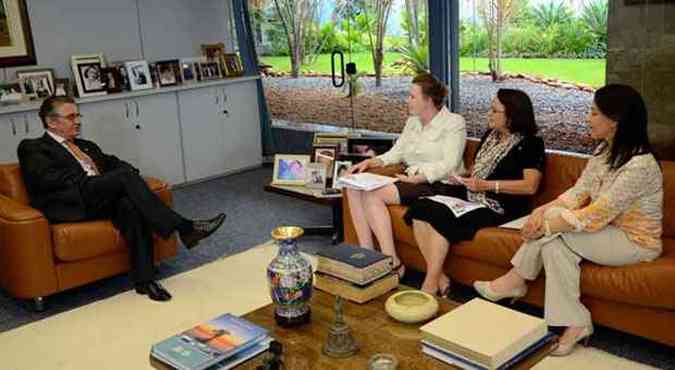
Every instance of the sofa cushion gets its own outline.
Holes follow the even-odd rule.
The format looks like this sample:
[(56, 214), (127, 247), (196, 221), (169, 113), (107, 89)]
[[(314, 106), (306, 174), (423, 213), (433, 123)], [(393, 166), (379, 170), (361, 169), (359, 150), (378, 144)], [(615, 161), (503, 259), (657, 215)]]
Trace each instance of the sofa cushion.
[(73, 261), (85, 259), (109, 253), (126, 247), (118, 231), (109, 220), (99, 220), (95, 221), (57, 224), (51, 226), (54, 249), (54, 253), (57, 259), (63, 261)]
[(22, 177), (20, 168), (17, 162), (10, 164), (4, 164), (0, 165), (0, 194), (4, 195), (23, 205), (29, 204), (29, 198)]

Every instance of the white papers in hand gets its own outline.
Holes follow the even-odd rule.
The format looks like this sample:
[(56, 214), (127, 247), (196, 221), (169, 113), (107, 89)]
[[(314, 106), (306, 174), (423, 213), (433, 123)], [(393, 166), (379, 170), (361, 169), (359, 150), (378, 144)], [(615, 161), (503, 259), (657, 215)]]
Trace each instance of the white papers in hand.
[(445, 205), (452, 211), (455, 217), (459, 217), (467, 213), (476, 209), (485, 207), (483, 204), (466, 201), (455, 197), (446, 196), (442, 195), (433, 195), (435, 196), (425, 197), (428, 199)]
[(343, 176), (338, 179), (338, 185), (346, 187), (366, 191), (371, 191), (398, 181), (399, 179), (370, 173), (360, 173)]

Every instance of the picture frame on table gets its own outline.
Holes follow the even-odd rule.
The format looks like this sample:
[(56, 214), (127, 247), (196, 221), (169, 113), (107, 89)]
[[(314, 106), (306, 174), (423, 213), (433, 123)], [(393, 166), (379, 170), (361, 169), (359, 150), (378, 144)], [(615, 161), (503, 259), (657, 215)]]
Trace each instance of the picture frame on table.
[(201, 59), (199, 58), (184, 58), (179, 60), (181, 72), (181, 78), (184, 83), (188, 83), (198, 81), (198, 78), (196, 68), (199, 67), (194, 64)]
[(17, 81), (13, 81), (11, 82), (6, 82), (0, 83), (0, 104), (16, 104), (21, 103), (24, 99), (24, 95), (22, 92), (21, 82)]
[(78, 97), (84, 97), (107, 95), (107, 89), (102, 72), (102, 68), (106, 67), (102, 53), (86, 55), (75, 55), (71, 56), (71, 65), (76, 86)]
[(351, 155), (356, 155), (363, 156), (367, 158), (371, 158), (382, 154), (390, 150), (394, 144), (394, 138), (378, 137), (360, 137), (358, 138), (348, 138), (348, 153)]
[(326, 167), (327, 174), (330, 178), (333, 172), (333, 164), (337, 157), (338, 149), (336, 145), (315, 145), (312, 149), (312, 154), (311, 158), (314, 163), (320, 163)]
[(205, 57), (206, 61), (218, 63), (222, 72), (221, 74), (224, 76), (226, 75), (226, 68), (224, 63), (225, 47), (224, 43), (220, 42), (221, 43), (206, 44), (202, 44), (201, 47), (202, 55)]
[(224, 74), (228, 77), (235, 77), (240, 76), (244, 73), (242, 64), (239, 55), (234, 53), (227, 53), (223, 55), (223, 64), (226, 71)]
[(334, 171), (332, 175), (332, 178), (333, 188), (340, 189), (343, 187), (338, 184), (338, 179), (342, 176), (344, 176), (345, 171), (351, 167), (353, 162), (349, 161), (345, 161), (337, 160), (334, 164)]
[(26, 0), (5, 0), (0, 3), (0, 67), (4, 68), (37, 64), (37, 62)]
[(322, 145), (335, 145), (338, 149), (338, 153), (346, 153), (348, 149), (348, 143), (349, 135), (341, 133), (332, 133), (318, 132), (314, 134), (313, 141), (313, 146)]
[(271, 184), (282, 185), (304, 185), (306, 180), (306, 172), (307, 166), (310, 162), (310, 155), (276, 154), (274, 158), (273, 179)]
[(54, 80), (54, 91), (53, 96), (65, 96), (72, 97), (74, 96), (73, 92), (72, 83), (70, 79), (66, 78), (58, 78)]
[(152, 78), (149, 67), (148, 62), (144, 60), (138, 60), (134, 61), (129, 61), (124, 63), (125, 68), (127, 73), (127, 77), (129, 80), (130, 90), (133, 91), (148, 89), (150, 89), (153, 87)]
[(37, 98), (43, 99), (52, 96), (54, 92), (54, 69), (44, 68), (42, 69), (36, 69), (17, 71), (16, 76), (19, 81), (24, 95), (32, 99)]
[(130, 90), (130, 86), (129, 79), (128, 77), (126, 68), (123, 61), (117, 61), (115, 62), (111, 62), (107, 65), (111, 68), (114, 68), (118, 70), (118, 75), (120, 79), (120, 85), (121, 91), (128, 91)]
[(322, 190), (326, 188), (327, 178), (327, 173), (326, 166), (320, 163), (308, 163), (306, 167), (306, 176), (305, 187), (312, 189), (318, 189)]
[(160, 87), (173, 86), (177, 85), (182, 83), (182, 74), (180, 61), (177, 59), (170, 60), (160, 61), (156, 62), (157, 74)]

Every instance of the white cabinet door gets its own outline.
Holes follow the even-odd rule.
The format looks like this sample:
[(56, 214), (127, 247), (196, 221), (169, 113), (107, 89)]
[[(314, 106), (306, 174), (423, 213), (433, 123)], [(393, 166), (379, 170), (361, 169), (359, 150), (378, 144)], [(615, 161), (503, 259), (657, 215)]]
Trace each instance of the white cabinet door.
[(177, 96), (173, 93), (166, 93), (136, 98), (132, 101), (131, 120), (135, 125), (138, 136), (139, 169), (143, 175), (155, 177), (171, 184), (177, 184), (185, 182), (178, 115)]
[(26, 112), (3, 115), (0, 119), (0, 163), (12, 163), (18, 161), (17, 152), (18, 145), (24, 138), (37, 138), (43, 135), (44, 131), (42, 124), (37, 114), (37, 111), (30, 111)]
[(222, 116), (222, 98), (219, 88), (201, 88), (179, 92), (180, 119), (184, 160), (187, 181), (191, 181), (219, 175), (225, 173), (227, 169), (224, 143), (225, 139), (225, 134)]
[(111, 100), (90, 103), (80, 104), (80, 112), (82, 115), (82, 120), (81, 137), (94, 142), (100, 146), (104, 153), (112, 154), (138, 168), (139, 162), (138, 136), (135, 124), (131, 121), (131, 117), (135, 112), (135, 107), (132, 100)]
[(256, 166), (262, 163), (261, 135), (257, 90), (255, 80), (233, 84), (222, 88), (225, 98), (225, 120), (226, 140), (225, 144), (228, 170), (236, 170)]

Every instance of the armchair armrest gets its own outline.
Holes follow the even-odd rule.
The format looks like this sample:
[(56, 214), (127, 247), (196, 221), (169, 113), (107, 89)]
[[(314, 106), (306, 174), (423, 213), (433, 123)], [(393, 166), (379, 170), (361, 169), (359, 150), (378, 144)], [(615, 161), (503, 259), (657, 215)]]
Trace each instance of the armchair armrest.
[(390, 177), (394, 177), (394, 175), (403, 173), (404, 171), (403, 165), (399, 164), (395, 164), (397, 165), (390, 165), (382, 167), (370, 169), (366, 172), (370, 172), (372, 173)]
[(12, 295), (19, 298), (30, 298), (49, 295), (57, 291), (58, 287), (49, 223), (42, 213), (28, 206), (15, 201), (0, 194), (0, 285)]

